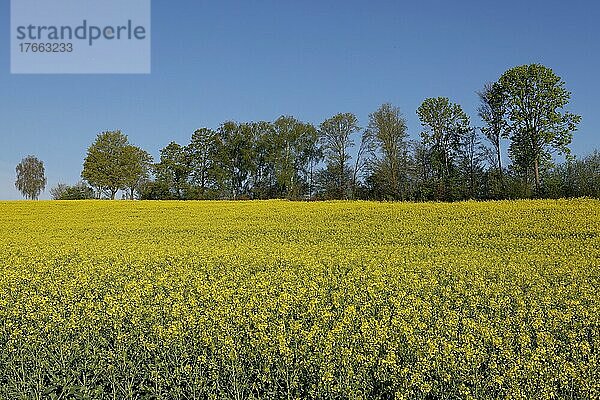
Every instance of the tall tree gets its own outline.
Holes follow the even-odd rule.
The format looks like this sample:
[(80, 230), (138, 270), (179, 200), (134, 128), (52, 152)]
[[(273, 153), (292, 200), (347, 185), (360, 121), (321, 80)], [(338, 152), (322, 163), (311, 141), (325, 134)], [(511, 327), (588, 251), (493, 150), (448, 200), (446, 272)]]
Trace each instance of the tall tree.
[(248, 130), (245, 134), (251, 139), (251, 147), (243, 150), (246, 155), (250, 157), (250, 162), (245, 163), (249, 173), (245, 191), (251, 194), (252, 198), (263, 199), (279, 197), (279, 194), (276, 181), (275, 166), (275, 162), (279, 155), (279, 145), (276, 141), (273, 125), (269, 122), (263, 121), (244, 124), (242, 124), (242, 129)]
[(406, 191), (408, 156), (408, 138), (406, 121), (398, 108), (386, 103), (369, 116), (369, 124), (365, 134), (366, 140), (369, 144), (368, 149), (370, 155), (368, 164), (371, 172), (377, 176), (380, 187), (379, 191), (385, 198), (402, 199), (406, 196)]
[(172, 197), (176, 199), (184, 199), (189, 186), (190, 166), (189, 159), (184, 147), (175, 142), (171, 142), (164, 148), (160, 150), (160, 161), (154, 166), (157, 182), (161, 185), (165, 186)]
[(451, 181), (454, 176), (455, 164), (455, 159), (460, 147), (462, 137), (470, 131), (469, 118), (458, 104), (452, 103), (445, 97), (427, 98), (416, 111), (425, 130), (421, 134), (424, 145), (429, 146), (432, 166), (442, 190), (441, 199), (452, 199), (451, 192), (454, 188)]
[(582, 117), (562, 110), (570, 100), (570, 92), (565, 89), (565, 82), (549, 68), (539, 64), (529, 64), (515, 67), (507, 71), (500, 77), (499, 81), (506, 103), (512, 154), (528, 161), (533, 167), (536, 192), (540, 192), (540, 166), (546, 156), (556, 151), (563, 154), (571, 154), (568, 146), (571, 142), (573, 133)]
[(357, 151), (354, 162), (354, 166), (352, 171), (351, 184), (351, 191), (352, 199), (356, 199), (357, 197), (360, 186), (360, 178), (365, 176), (367, 169), (369, 158), (370, 148), (372, 147), (372, 143), (368, 137), (363, 133), (360, 139), (360, 144)]
[(478, 114), (485, 124), (481, 131), (493, 147), (495, 154), (495, 162), (499, 172), (501, 181), (503, 181), (503, 173), (501, 147), (501, 140), (507, 137), (507, 124), (505, 119), (506, 105), (501, 85), (498, 82), (486, 84), (482, 91), (478, 92), (480, 103), (478, 110)]
[(413, 181), (414, 185), (412, 189), (412, 195), (414, 199), (421, 201), (433, 200), (435, 197), (435, 189), (434, 185), (435, 181), (435, 173), (431, 161), (431, 151), (430, 147), (421, 141), (412, 142), (413, 146), (413, 160), (412, 167)]
[(119, 130), (100, 133), (93, 144), (89, 147), (85, 158), (81, 177), (99, 192), (104, 192), (114, 200), (117, 191), (125, 186), (125, 174), (124, 172), (126, 168), (124, 156), (125, 149), (129, 144), (127, 137)]
[(254, 164), (253, 154), (254, 148), (254, 129), (251, 123), (240, 123), (229, 121), (222, 124), (217, 131), (217, 157), (219, 165), (219, 183), (222, 191), (229, 197), (235, 199), (248, 191), (249, 178)]
[(191, 170), (191, 182), (198, 187), (200, 198), (205, 198), (207, 190), (214, 184), (215, 178), (215, 165), (217, 148), (216, 133), (214, 130), (207, 128), (202, 128), (196, 130), (192, 135), (190, 143), (185, 147), (189, 156), (189, 163)]
[(352, 175), (351, 169), (348, 163), (350, 159), (350, 149), (354, 144), (351, 135), (359, 130), (357, 118), (353, 113), (340, 113), (324, 121), (319, 128), (319, 136), (323, 149), (329, 175), (334, 179), (335, 196), (338, 198), (347, 198), (349, 185)]
[(122, 189), (127, 190), (129, 199), (134, 200), (136, 191), (140, 191), (141, 185), (149, 179), (150, 171), (153, 160), (150, 154), (138, 147), (131, 145), (127, 145), (123, 150), (122, 156), (123, 174), (123, 185)]
[(472, 199), (477, 197), (479, 187), (479, 183), (483, 175), (483, 170), (482, 161), (485, 159), (486, 149), (482, 144), (477, 133), (477, 129), (473, 128), (461, 137), (461, 145), (459, 150), (458, 159), (459, 169), (461, 173), (461, 183), (462, 189), (461, 198)]
[(43, 162), (38, 159), (33, 155), (29, 155), (21, 160), (21, 161), (16, 167), (16, 179), (15, 186), (26, 199), (37, 200), (39, 196), (46, 186), (47, 180), (45, 176), (45, 170)]
[(313, 125), (301, 122), (290, 116), (282, 116), (273, 122), (272, 154), (271, 158), (274, 165), (274, 171), (277, 184), (277, 197), (297, 198), (301, 195), (303, 185), (309, 186), (309, 182), (303, 182), (309, 167), (308, 164), (310, 160), (312, 147), (316, 146), (317, 136), (317, 132)]
[(323, 154), (323, 150), (319, 142), (319, 135), (317, 129), (312, 125), (306, 136), (302, 139), (305, 140), (303, 159), (305, 160), (304, 171), (305, 179), (307, 183), (308, 199), (313, 199), (314, 194), (316, 170), (317, 166), (322, 160), (324, 156)]

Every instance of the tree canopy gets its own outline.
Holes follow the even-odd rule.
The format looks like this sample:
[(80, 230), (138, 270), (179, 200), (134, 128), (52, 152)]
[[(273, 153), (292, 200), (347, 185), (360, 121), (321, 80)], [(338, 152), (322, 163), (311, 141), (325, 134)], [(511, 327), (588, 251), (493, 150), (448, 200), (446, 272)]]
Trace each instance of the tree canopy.
[(113, 200), (119, 189), (127, 189), (133, 199), (134, 192), (148, 176), (149, 170), (152, 160), (147, 152), (130, 144), (127, 137), (120, 130), (103, 132), (99, 134), (93, 144), (89, 147), (85, 158), (81, 177), (100, 193), (105, 193)]
[(16, 179), (15, 186), (27, 200), (37, 200), (46, 186), (47, 180), (45, 176), (45, 170), (43, 162), (33, 155), (29, 155), (21, 160), (21, 161), (16, 167)]
[(500, 77), (499, 82), (505, 106), (511, 143), (510, 153), (513, 160), (526, 170), (533, 169), (536, 191), (540, 190), (541, 185), (539, 168), (542, 161), (548, 158), (549, 154), (556, 151), (565, 154), (571, 154), (568, 146), (572, 140), (573, 133), (582, 117), (563, 110), (570, 100), (571, 93), (565, 89), (565, 82), (549, 68), (539, 64), (531, 64), (514, 67), (508, 70)]
[(436, 180), (437, 190), (439, 197), (445, 200), (453, 199), (452, 190), (455, 186), (453, 181), (456, 177), (456, 159), (465, 136), (471, 131), (469, 118), (459, 104), (453, 103), (447, 97), (426, 98), (416, 112), (424, 129), (421, 133), (422, 142), (427, 149), (429, 161)]
[[(461, 105), (445, 97), (427, 97), (416, 111), (423, 128), (417, 140), (411, 140), (404, 115), (397, 106), (386, 102), (369, 115), (367, 128), (360, 128), (357, 116), (351, 113), (338, 113), (316, 125), (302, 121), (290, 115), (283, 115), (273, 121), (225, 121), (215, 129), (204, 127), (194, 130), (187, 145), (172, 141), (159, 151), (159, 160), (155, 165), (149, 153), (129, 143), (127, 136), (118, 130), (100, 133), (88, 149), (81, 177), (101, 195), (114, 199), (118, 190), (125, 190), (128, 198), (159, 199), (338, 199), (433, 200), (492, 199), (553, 196), (560, 192), (568, 195), (595, 192), (587, 189), (593, 179), (597, 157), (576, 160), (570, 156), (569, 145), (582, 117), (565, 110), (571, 98), (563, 80), (547, 67), (537, 64), (509, 68), (497, 81), (486, 84), (480, 92), (477, 113), (482, 125), (474, 126)], [(555, 166), (554, 153), (568, 155), (564, 163)]]

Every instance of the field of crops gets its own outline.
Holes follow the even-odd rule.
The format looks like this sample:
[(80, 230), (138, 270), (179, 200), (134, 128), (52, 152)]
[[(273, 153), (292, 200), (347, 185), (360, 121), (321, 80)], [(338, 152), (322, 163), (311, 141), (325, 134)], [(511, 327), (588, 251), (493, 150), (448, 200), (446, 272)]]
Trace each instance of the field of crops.
[(600, 200), (563, 200), (443, 204), (394, 204), (363, 202), (295, 203), (280, 201), (254, 202), (0, 202), (0, 399), (90, 398), (207, 399), (361, 399), (600, 398)]

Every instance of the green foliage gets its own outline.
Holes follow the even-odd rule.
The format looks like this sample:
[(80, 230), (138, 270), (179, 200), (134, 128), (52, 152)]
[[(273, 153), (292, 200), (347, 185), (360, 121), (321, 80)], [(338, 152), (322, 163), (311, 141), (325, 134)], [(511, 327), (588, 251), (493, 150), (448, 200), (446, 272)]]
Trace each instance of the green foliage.
[(369, 116), (369, 124), (364, 136), (369, 157), (367, 161), (368, 170), (375, 178), (371, 181), (380, 189), (379, 197), (390, 200), (402, 200), (406, 198), (408, 193), (408, 184), (409, 148), (406, 121), (398, 108), (386, 103)]
[(600, 152), (597, 150), (582, 159), (568, 160), (543, 173), (543, 177), (542, 195), (549, 198), (576, 197), (584, 196), (591, 197), (600, 198)]
[(536, 191), (540, 190), (540, 178), (539, 167), (546, 155), (555, 151), (568, 155), (570, 151), (568, 146), (571, 142), (573, 133), (581, 119), (579, 115), (561, 111), (569, 102), (571, 94), (565, 88), (565, 83), (551, 69), (539, 64), (529, 64), (515, 67), (505, 72), (499, 80), (505, 104), (511, 141), (510, 153), (513, 160), (523, 170), (533, 169)]
[[(357, 117), (351, 113), (341, 113), (325, 120), (316, 128), (291, 116), (282, 116), (272, 122), (224, 122), (215, 130), (206, 127), (195, 130), (187, 146), (172, 142), (160, 151), (160, 161), (152, 166), (155, 180), (151, 180), (149, 170), (151, 159), (147, 153), (130, 145), (120, 132), (104, 132), (89, 150), (84, 167), (85, 179), (98, 190), (106, 192), (112, 199), (117, 190), (126, 188), (131, 199), (135, 194), (144, 199), (262, 199), (283, 198), (296, 200), (329, 199), (428, 200), (501, 199), (540, 196), (574, 196), (596, 192), (587, 188), (588, 184), (576, 184), (576, 180), (593, 181), (584, 170), (571, 163), (568, 146), (581, 117), (563, 111), (570, 97), (562, 81), (549, 68), (536, 64), (511, 68), (497, 82), (486, 84), (479, 94), (480, 103), (477, 112), (484, 125), (471, 128), (469, 118), (460, 106), (443, 97), (425, 99), (417, 111), (423, 129), (420, 142), (409, 142), (406, 122), (398, 108), (386, 102), (370, 115), (368, 126), (361, 136)], [(554, 152), (567, 154), (567, 163), (556, 166), (553, 157)], [(510, 158), (511, 163), (504, 165), (503, 152)]]
[(222, 124), (217, 131), (217, 155), (219, 162), (219, 187), (223, 194), (229, 198), (236, 199), (241, 195), (249, 195), (250, 177), (255, 165), (253, 157), (255, 153), (255, 149), (254, 144), (257, 137), (257, 133), (263, 125), (262, 123), (240, 123), (229, 121)]
[(120, 130), (100, 133), (93, 144), (89, 147), (84, 161), (83, 170), (81, 174), (82, 178), (98, 191), (106, 194), (113, 200), (118, 190), (127, 188), (130, 199), (134, 198), (135, 191), (139, 189), (142, 183), (149, 178), (149, 172), (152, 161), (151, 156), (145, 151), (130, 144), (126, 136)]
[(493, 147), (495, 159), (494, 157), (495, 166), (498, 170), (502, 179), (502, 165), (501, 140), (508, 137), (508, 125), (505, 119), (506, 109), (506, 103), (501, 85), (497, 82), (494, 83), (486, 84), (481, 92), (478, 93), (480, 100), (480, 105), (478, 109), (478, 115), (486, 125), (480, 129), (485, 137)]
[(480, 198), (482, 194), (481, 191), (482, 181), (484, 177), (484, 168), (483, 163), (486, 153), (486, 148), (482, 145), (476, 129), (471, 129), (462, 136), (457, 158), (457, 164), (459, 175), (459, 194), (459, 198), (464, 199), (471, 199)]
[(310, 124), (301, 122), (291, 117), (281, 117), (272, 123), (263, 121), (259, 122), (239, 123), (232, 121), (225, 122), (215, 131), (208, 128), (197, 129), (193, 134), (190, 143), (185, 147), (173, 142), (161, 150), (161, 161), (155, 165), (156, 184), (146, 184), (144, 198), (189, 199), (291, 198), (298, 199), (311, 190), (313, 169), (320, 158), (320, 151), (316, 129)]
[(45, 176), (45, 171), (43, 162), (38, 159), (33, 155), (29, 155), (21, 160), (21, 161), (16, 167), (16, 179), (15, 186), (22, 194), (26, 198), (32, 200), (37, 200), (39, 196), (46, 187), (47, 180)]
[(198, 188), (198, 199), (208, 198), (207, 193), (217, 183), (217, 165), (218, 161), (217, 156), (218, 144), (216, 131), (206, 128), (202, 128), (196, 130), (192, 135), (190, 143), (185, 147), (189, 158), (190, 176), (190, 183)]
[(117, 192), (120, 188), (124, 186), (124, 177), (123, 173), (125, 161), (123, 155), (125, 147), (129, 145), (127, 137), (120, 130), (100, 133), (93, 144), (89, 147), (85, 158), (81, 177), (100, 192), (107, 192), (111, 199), (114, 199)]
[(160, 162), (154, 166), (157, 182), (167, 188), (169, 193), (169, 198), (178, 199), (185, 199), (185, 192), (189, 185), (188, 182), (191, 171), (191, 168), (188, 155), (184, 147), (175, 142), (171, 142), (164, 148), (160, 150)]
[(458, 104), (452, 103), (446, 97), (426, 98), (417, 111), (421, 124), (425, 128), (421, 135), (422, 140), (428, 151), (428, 158), (434, 173), (435, 183), (434, 194), (435, 198), (445, 200), (453, 200), (456, 196), (456, 167), (455, 163), (464, 136), (471, 131), (469, 118)]
[(140, 200), (161, 200), (172, 199), (173, 196), (167, 183), (163, 181), (159, 180), (151, 180), (143, 183), (140, 188)]
[(350, 149), (354, 144), (352, 137), (353, 134), (359, 131), (358, 121), (355, 115), (351, 113), (339, 113), (321, 123), (319, 127), (319, 139), (323, 150), (324, 158), (326, 165), (327, 173), (322, 175), (325, 179), (332, 179), (332, 181), (325, 182), (324, 186), (330, 188), (330, 197), (342, 199), (349, 197), (350, 185), (352, 174), (351, 168), (348, 162), (351, 158), (350, 153)]
[(59, 183), (58, 185), (54, 187), (50, 190), (51, 196), (53, 200), (85, 200), (94, 198), (94, 193), (93, 189), (83, 182), (78, 182), (76, 185), (72, 186), (63, 183)]
[(149, 179), (151, 166), (152, 166), (152, 158), (150, 154), (138, 147), (131, 145), (127, 145), (123, 150), (122, 155), (123, 159), (122, 163), (123, 167), (123, 183), (120, 189), (127, 189), (129, 198), (134, 200), (136, 191), (139, 191), (143, 183)]
[(349, 188), (347, 187), (343, 192), (339, 185), (340, 180), (349, 186), (352, 179), (352, 171), (348, 166), (343, 172), (343, 176), (340, 177), (339, 167), (334, 165), (326, 165), (326, 167), (317, 171), (315, 175), (315, 198), (318, 200), (337, 200), (350, 197)]
[(292, 199), (298, 199), (304, 190), (305, 178), (309, 168), (308, 165), (312, 156), (312, 152), (317, 143), (318, 137), (317, 131), (313, 125), (301, 122), (290, 116), (282, 116), (273, 123), (273, 135), (270, 141), (272, 148), (269, 157), (273, 164), (273, 169), (277, 187), (276, 196)]

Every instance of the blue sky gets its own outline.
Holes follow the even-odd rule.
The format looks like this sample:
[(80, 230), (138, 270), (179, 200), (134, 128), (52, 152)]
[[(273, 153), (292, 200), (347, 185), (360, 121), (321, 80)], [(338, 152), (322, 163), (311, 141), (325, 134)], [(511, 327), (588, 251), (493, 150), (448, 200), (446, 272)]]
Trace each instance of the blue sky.
[(159, 149), (174, 140), (185, 145), (194, 129), (204, 126), (215, 128), (224, 120), (272, 120), (283, 114), (316, 124), (339, 112), (354, 112), (365, 127), (369, 114), (386, 101), (400, 107), (407, 119), (411, 136), (416, 139), (421, 131), (415, 110), (426, 97), (445, 96), (462, 105), (476, 126), (477, 90), (512, 66), (537, 62), (552, 68), (566, 83), (573, 95), (569, 109), (584, 116), (571, 147), (576, 155), (584, 155), (600, 146), (600, 80), (597, 73), (600, 69), (600, 5), (593, 1), (364, 1), (179, 1), (154, 0), (152, 6), (152, 73), (148, 75), (10, 75), (9, 0), (0, 0), (0, 23), (4, 38), (0, 42), (0, 199), (19, 199), (20, 195), (14, 188), (15, 166), (25, 155), (34, 154), (45, 162), (49, 188), (59, 182), (74, 183), (78, 181), (86, 149), (100, 131), (122, 129), (132, 141), (157, 157)]

